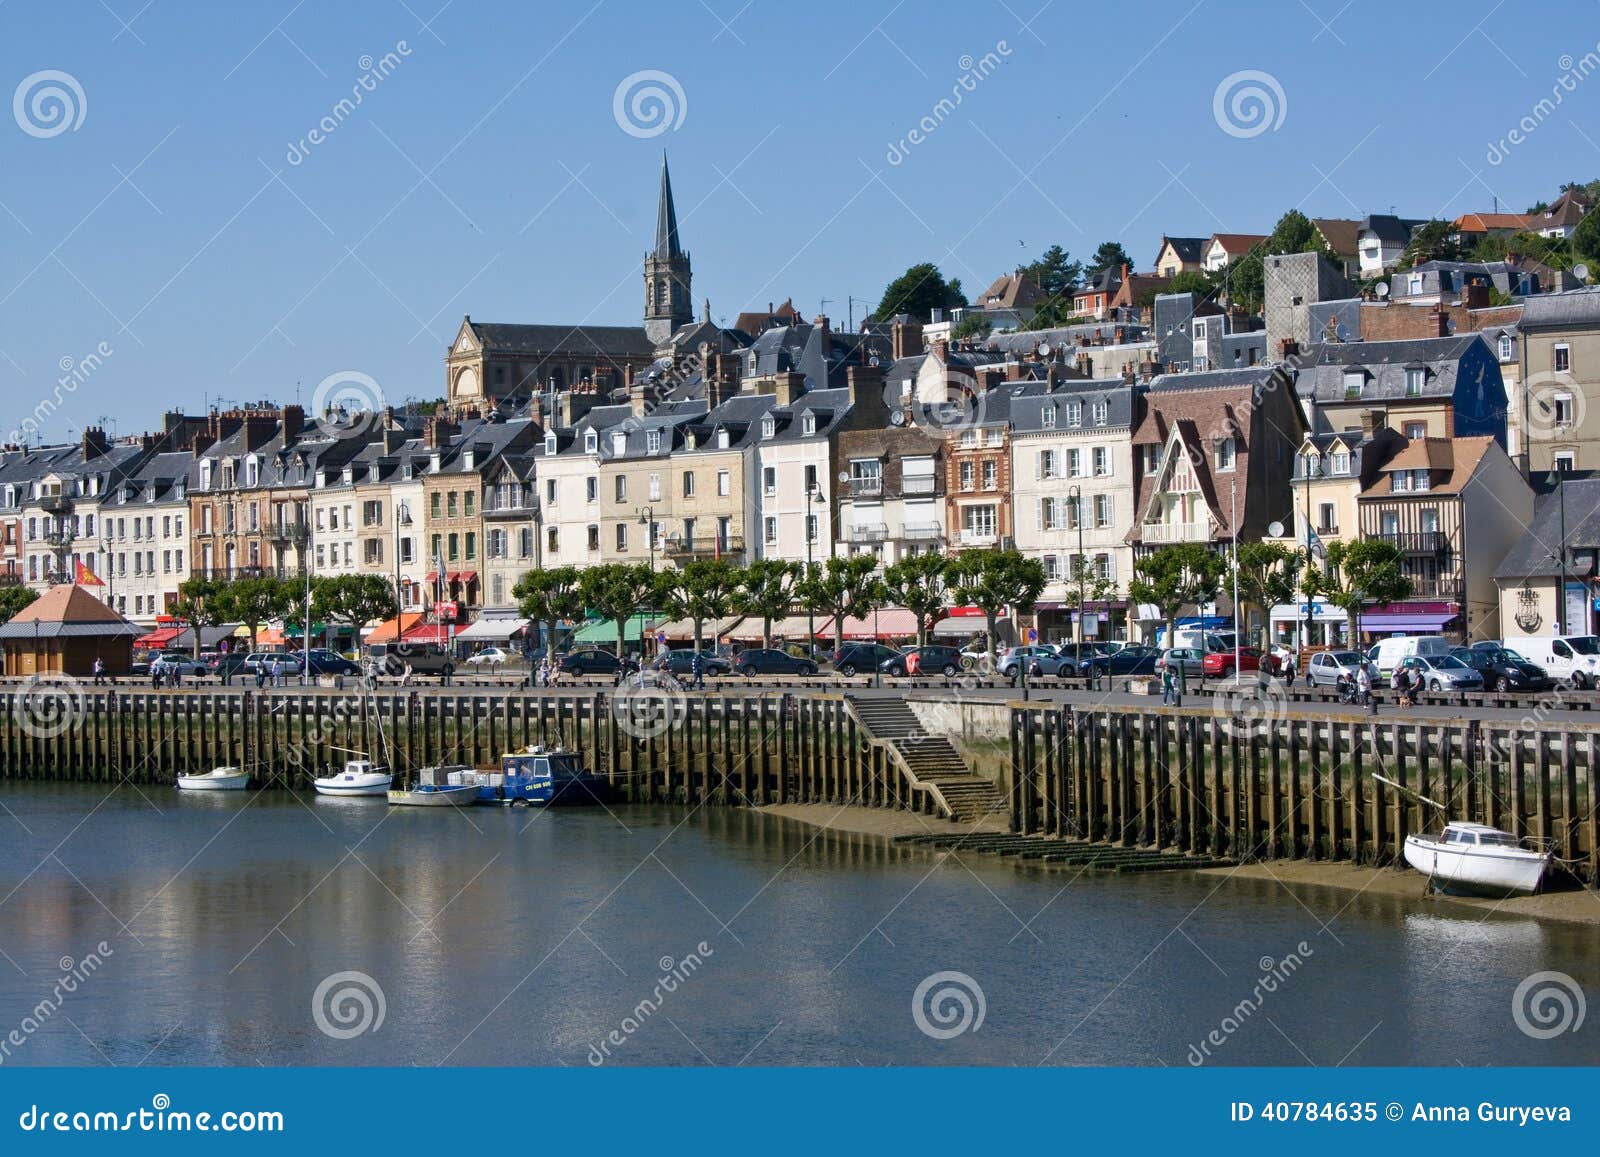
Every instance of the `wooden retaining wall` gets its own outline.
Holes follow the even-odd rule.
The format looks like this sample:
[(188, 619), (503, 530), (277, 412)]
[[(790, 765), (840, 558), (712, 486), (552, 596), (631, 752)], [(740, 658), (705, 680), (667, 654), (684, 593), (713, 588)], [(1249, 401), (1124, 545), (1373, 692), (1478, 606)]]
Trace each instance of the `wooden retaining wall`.
[[(46, 702), (46, 692), (0, 692), (0, 779), (170, 785), (176, 776), (226, 765), (249, 767), (260, 785), (309, 790), (311, 777), (359, 752), (404, 771), (433, 764), (498, 765), (502, 754), (532, 743), (559, 744), (583, 752), (591, 768), (611, 779), (621, 798), (642, 802), (829, 802), (909, 807), (895, 771), (861, 733), (840, 694), (684, 694), (643, 710), (609, 692), (548, 693), (461, 689), (359, 693), (230, 690), (160, 691), (75, 687)], [(381, 719), (390, 752), (383, 751), (374, 716)]]
[(1550, 844), (1580, 879), (1600, 881), (1600, 800), (1595, 793), (1597, 729), (1548, 723), (1535, 730), (1521, 730), (1512, 721), (1396, 719), (1355, 714), (1277, 718), (1269, 726), (1231, 731), (1209, 711), (1015, 704), (1011, 708), (1010, 808), (1013, 831), (1228, 856), (1242, 862), (1283, 858), (1342, 860), (1378, 865), (1396, 861), (1407, 833), (1439, 831), (1440, 813), (1373, 780), (1375, 772), (1446, 807), (1449, 819), (1483, 823)]

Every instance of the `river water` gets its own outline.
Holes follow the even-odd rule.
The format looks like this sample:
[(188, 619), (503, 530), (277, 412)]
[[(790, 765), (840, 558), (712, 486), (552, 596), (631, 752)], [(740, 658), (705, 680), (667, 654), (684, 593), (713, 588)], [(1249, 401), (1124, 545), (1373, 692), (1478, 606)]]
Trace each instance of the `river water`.
[(1600, 984), (1595, 929), (1462, 911), (1408, 897), (1372, 896), (1178, 873), (1126, 878), (1082, 876), (977, 856), (960, 859), (817, 830), (746, 810), (651, 807), (538, 811), (391, 809), (380, 802), (259, 793), (180, 797), (174, 789), (5, 784), (0, 800), (0, 1063), (37, 1065), (1072, 1064), (1572, 1064), (1600, 1060), (1600, 1023), (1540, 1040), (1519, 1029), (1512, 996), (1530, 973), (1563, 972), (1596, 997)]

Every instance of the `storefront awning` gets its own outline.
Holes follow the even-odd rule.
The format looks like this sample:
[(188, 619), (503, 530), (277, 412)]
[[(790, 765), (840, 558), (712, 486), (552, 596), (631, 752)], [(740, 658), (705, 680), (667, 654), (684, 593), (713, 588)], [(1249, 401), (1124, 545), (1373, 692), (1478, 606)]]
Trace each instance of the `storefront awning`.
[[(809, 618), (805, 615), (790, 615), (773, 621), (772, 629), (773, 637), (792, 640), (810, 638), (813, 622), (819, 626), (823, 623), (821, 617), (815, 616)], [(758, 628), (760, 620), (754, 620)]]
[(178, 636), (182, 632), (182, 628), (174, 627), (164, 627), (152, 631), (134, 640), (133, 647), (143, 649), (155, 649), (169, 646)]
[(419, 612), (402, 613), (396, 620), (392, 618), (380, 624), (369, 633), (365, 640), (367, 644), (381, 644), (394, 642), (406, 631), (422, 621), (424, 616)]
[[(963, 640), (983, 635), (986, 630), (986, 619), (982, 617), (963, 616), (951, 618), (946, 618), (935, 624), (932, 634), (934, 638), (948, 640), (956, 639)], [(1012, 624), (1008, 617), (1002, 616), (996, 621), (996, 636), (1000, 639), (1011, 639), (1013, 632)]]
[[(571, 645), (614, 645), (617, 639), (617, 626), (614, 620), (595, 620), (584, 624), (575, 630), (570, 639)], [(627, 642), (641, 643), (650, 624), (650, 616), (640, 613), (632, 616), (624, 625), (624, 637)]]
[(1421, 614), (1405, 614), (1389, 612), (1363, 614), (1360, 618), (1360, 629), (1364, 632), (1398, 634), (1438, 634), (1445, 626), (1459, 618), (1456, 614), (1443, 613)]
[[(668, 642), (688, 642), (694, 639), (694, 622), (690, 619), (680, 619), (658, 624), (651, 631), (652, 635), (664, 635)], [(741, 623), (743, 616), (728, 616), (714, 620), (707, 620), (702, 624), (701, 637), (703, 642), (714, 643), (726, 636)], [(757, 620), (756, 626), (758, 633), (760, 624)]]
[(505, 642), (526, 628), (532, 620), (515, 616), (484, 616), (457, 633), (457, 640), (471, 642)]
[[(1303, 622), (1307, 616), (1307, 602), (1302, 602), (1279, 604), (1270, 609), (1269, 619), (1274, 622), (1297, 621)], [(1324, 599), (1318, 598), (1310, 602), (1310, 616), (1314, 622), (1332, 619), (1344, 619), (1344, 612)]]
[(401, 641), (405, 643), (431, 643), (443, 645), (449, 642), (448, 626), (430, 623), (419, 623), (408, 630), (401, 636)]
[[(906, 608), (892, 607), (861, 617), (847, 616), (842, 624), (845, 640), (902, 639), (916, 638), (918, 631), (917, 616)], [(834, 623), (831, 616), (826, 617), (818, 616), (815, 637), (832, 639)]]

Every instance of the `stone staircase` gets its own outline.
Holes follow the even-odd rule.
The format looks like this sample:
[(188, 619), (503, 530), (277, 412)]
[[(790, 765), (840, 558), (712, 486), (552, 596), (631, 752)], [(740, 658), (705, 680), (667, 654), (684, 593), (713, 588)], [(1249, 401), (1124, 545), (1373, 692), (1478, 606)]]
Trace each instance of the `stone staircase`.
[(989, 779), (972, 774), (954, 746), (947, 737), (925, 733), (917, 717), (901, 697), (846, 697), (851, 709), (869, 736), (889, 749), (913, 790), (925, 793), (943, 817), (962, 822), (976, 822), (987, 815), (1006, 812), (1006, 799)]
[(1007, 857), (1076, 869), (1081, 872), (1139, 874), (1233, 866), (1233, 861), (1220, 856), (1188, 855), (1177, 852), (1075, 840), (996, 833), (972, 833), (965, 835), (934, 834), (896, 837), (894, 842), (943, 851), (969, 852)]

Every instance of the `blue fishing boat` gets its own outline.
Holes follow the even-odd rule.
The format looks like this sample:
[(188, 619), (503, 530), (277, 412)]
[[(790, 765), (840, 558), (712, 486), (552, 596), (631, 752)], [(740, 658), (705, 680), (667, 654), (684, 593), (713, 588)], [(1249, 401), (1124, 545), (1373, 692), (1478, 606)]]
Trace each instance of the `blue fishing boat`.
[(581, 754), (564, 750), (559, 746), (549, 750), (542, 745), (533, 745), (521, 751), (503, 755), (499, 773), (479, 773), (479, 803), (513, 806), (584, 804), (599, 802), (604, 799), (607, 785), (604, 779), (590, 774), (585, 768)]

